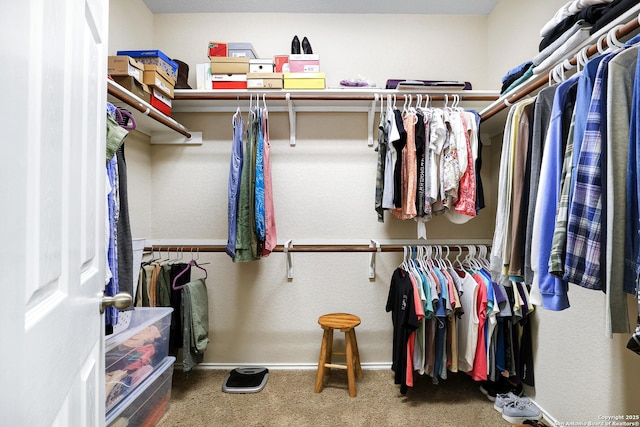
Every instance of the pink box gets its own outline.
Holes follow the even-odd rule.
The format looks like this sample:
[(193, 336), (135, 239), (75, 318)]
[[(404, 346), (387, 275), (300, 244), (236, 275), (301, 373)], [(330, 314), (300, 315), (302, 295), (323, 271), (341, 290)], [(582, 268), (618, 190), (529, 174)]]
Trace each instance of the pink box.
[(320, 72), (320, 63), (318, 54), (290, 54), (289, 57), (289, 71), (293, 73), (298, 72), (311, 72), (315, 73)]

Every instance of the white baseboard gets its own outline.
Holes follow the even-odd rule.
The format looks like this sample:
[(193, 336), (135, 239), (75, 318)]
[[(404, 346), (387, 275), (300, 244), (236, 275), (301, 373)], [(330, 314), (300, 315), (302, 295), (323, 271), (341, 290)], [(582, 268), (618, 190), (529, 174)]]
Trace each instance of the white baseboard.
[(535, 400), (531, 399), (534, 404), (539, 408), (542, 414), (545, 421), (551, 426), (555, 426), (559, 425), (559, 422), (547, 411), (541, 406), (537, 404)]
[[(284, 363), (280, 364), (258, 364), (254, 363), (242, 364), (237, 364), (233, 365), (225, 363), (202, 363), (193, 368), (199, 370), (229, 370), (241, 367), (265, 367), (271, 370), (317, 370), (317, 364), (303, 363), (298, 363), (288, 364)], [(363, 370), (391, 370), (391, 363), (362, 363), (361, 366)], [(174, 369), (181, 370), (181, 363), (177, 361), (174, 365)]]

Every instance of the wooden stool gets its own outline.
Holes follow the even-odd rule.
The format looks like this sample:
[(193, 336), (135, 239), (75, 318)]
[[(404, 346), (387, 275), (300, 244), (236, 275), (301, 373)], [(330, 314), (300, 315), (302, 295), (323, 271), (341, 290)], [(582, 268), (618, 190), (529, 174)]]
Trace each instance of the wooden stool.
[[(355, 328), (361, 321), (359, 317), (351, 314), (341, 313), (334, 313), (320, 316), (318, 322), (324, 331), (321, 347), (318, 365), (315, 392), (320, 393), (323, 388), (323, 380), (325, 376), (330, 374), (330, 368), (346, 369), (348, 378), (349, 394), (352, 398), (357, 396), (355, 378), (360, 378), (362, 374), (356, 337)], [(340, 352), (333, 352), (333, 332), (335, 328), (345, 333), (345, 339), (346, 353)], [(342, 355), (346, 355), (346, 365), (336, 364), (332, 363), (332, 354)]]

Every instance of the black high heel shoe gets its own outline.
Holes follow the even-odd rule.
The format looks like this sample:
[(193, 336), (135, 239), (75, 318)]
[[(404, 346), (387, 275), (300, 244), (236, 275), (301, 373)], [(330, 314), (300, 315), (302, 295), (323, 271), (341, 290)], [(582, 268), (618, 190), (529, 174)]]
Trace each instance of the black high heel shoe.
[(292, 41), (291, 46), (291, 54), (300, 54), (301, 52), (301, 45), (297, 35), (295, 35)]
[(306, 36), (305, 36), (302, 41), (302, 45), (301, 43), (302, 49), (304, 54), (311, 54), (313, 53), (311, 45)]

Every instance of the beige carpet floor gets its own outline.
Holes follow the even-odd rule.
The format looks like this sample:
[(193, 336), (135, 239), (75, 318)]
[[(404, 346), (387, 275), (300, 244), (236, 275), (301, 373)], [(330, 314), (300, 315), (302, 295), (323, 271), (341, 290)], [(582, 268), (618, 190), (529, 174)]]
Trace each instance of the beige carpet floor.
[(511, 425), (493, 408), (493, 404), (479, 390), (479, 385), (465, 374), (450, 374), (449, 378), (434, 386), (430, 377), (416, 377), (415, 384), (406, 395), (401, 395), (399, 386), (393, 384), (393, 373), (389, 370), (365, 370), (357, 385), (358, 396), (354, 398), (349, 397), (346, 372), (333, 370), (331, 376), (326, 379), (323, 393), (314, 394), (315, 370), (270, 370), (267, 384), (261, 392), (250, 394), (230, 394), (222, 391), (222, 385), (229, 371), (197, 369), (186, 375), (180, 371), (174, 371), (171, 399), (168, 411), (159, 423), (159, 427), (187, 426), (191, 427), (208, 426), (307, 426), (311, 427), (334, 426), (365, 426), (486, 427), (503, 427)]

